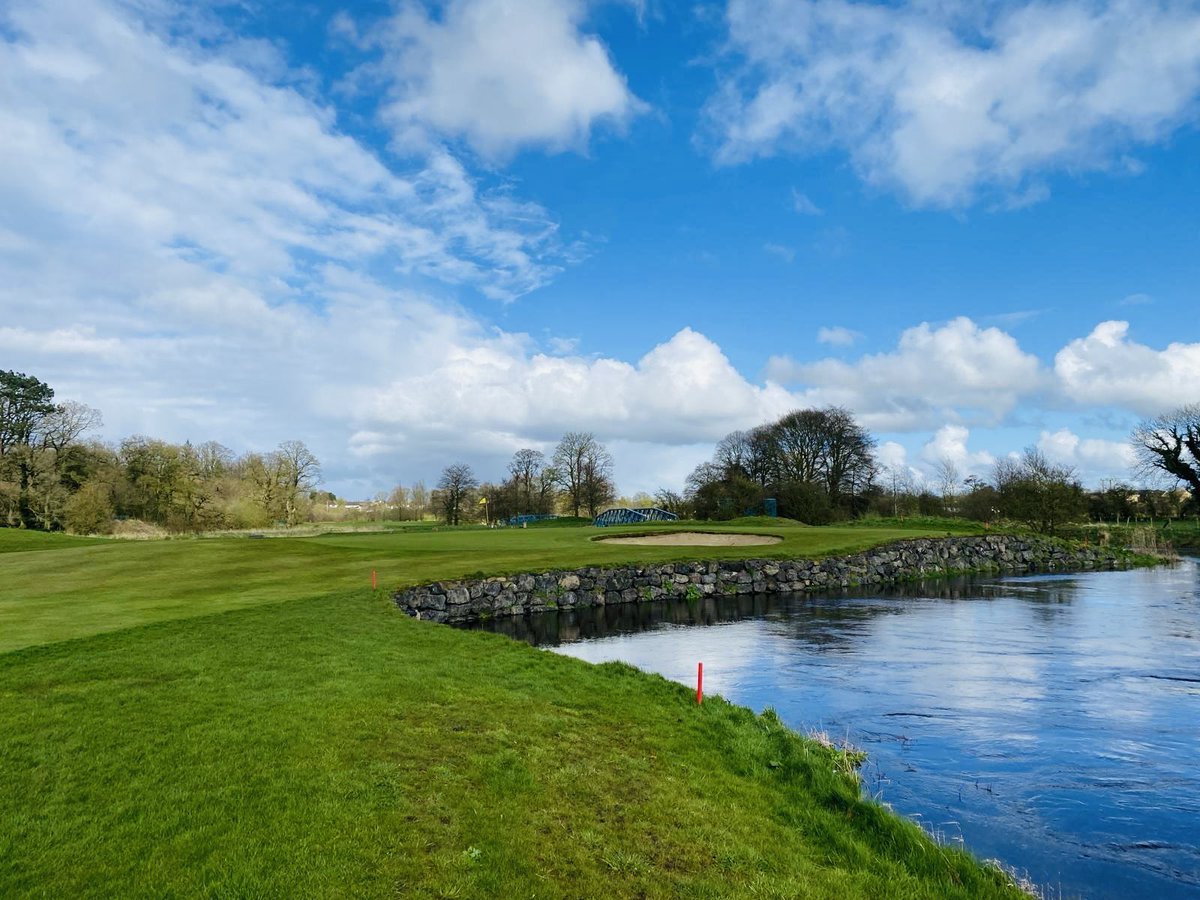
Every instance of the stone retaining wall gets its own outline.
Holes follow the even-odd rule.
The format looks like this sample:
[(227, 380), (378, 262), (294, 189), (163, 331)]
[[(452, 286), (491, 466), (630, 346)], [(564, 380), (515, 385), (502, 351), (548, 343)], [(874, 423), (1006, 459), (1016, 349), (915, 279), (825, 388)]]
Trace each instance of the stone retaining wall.
[(409, 615), (439, 622), (464, 622), (488, 617), (520, 615), (556, 609), (705, 596), (763, 593), (809, 592), (866, 585), (881, 585), (923, 577), (963, 573), (1007, 572), (1011, 573), (1120, 568), (1123, 559), (1114, 551), (1084, 547), (1068, 548), (1034, 537), (990, 535), (952, 538), (904, 540), (853, 555), (819, 560), (722, 560), (601, 567), (435, 583), (402, 590), (393, 596), (398, 606)]

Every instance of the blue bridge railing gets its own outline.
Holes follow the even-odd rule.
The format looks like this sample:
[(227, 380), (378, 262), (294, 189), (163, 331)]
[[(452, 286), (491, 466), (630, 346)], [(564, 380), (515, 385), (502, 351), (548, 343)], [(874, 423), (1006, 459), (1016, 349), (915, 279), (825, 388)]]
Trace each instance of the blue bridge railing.
[(507, 525), (520, 527), (529, 523), (558, 518), (558, 516), (553, 514), (523, 514), (510, 517), (507, 520)]
[(676, 521), (679, 515), (654, 507), (632, 508), (620, 507), (607, 510), (596, 517), (593, 524), (598, 527), (604, 527), (614, 525), (626, 525), (657, 521)]

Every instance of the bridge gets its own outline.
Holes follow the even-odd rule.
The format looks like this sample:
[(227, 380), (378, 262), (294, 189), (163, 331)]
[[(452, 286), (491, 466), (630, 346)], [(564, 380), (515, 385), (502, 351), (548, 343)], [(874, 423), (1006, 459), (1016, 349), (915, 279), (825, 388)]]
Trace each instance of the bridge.
[(524, 514), (508, 517), (507, 524), (511, 526), (524, 527), (529, 523), (549, 520), (558, 518), (558, 516), (553, 514)]
[(678, 515), (656, 507), (646, 507), (636, 508), (618, 507), (608, 509), (596, 517), (593, 524), (598, 527), (604, 527), (614, 525), (627, 525), (658, 521), (678, 521)]

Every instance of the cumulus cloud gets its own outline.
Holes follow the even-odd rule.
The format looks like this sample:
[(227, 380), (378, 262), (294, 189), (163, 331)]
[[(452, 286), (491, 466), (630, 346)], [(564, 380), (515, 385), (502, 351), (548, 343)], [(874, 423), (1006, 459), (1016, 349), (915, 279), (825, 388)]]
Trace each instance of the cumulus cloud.
[(390, 82), (393, 99), (384, 112), (402, 141), (411, 141), (427, 128), (440, 135), (463, 137), (478, 151), (489, 156), (503, 156), (530, 144), (556, 150), (585, 146), (592, 128), (603, 122), (619, 128), (647, 107), (632, 94), (599, 38), (582, 30), (587, 7), (583, 0), (450, 0), (435, 11), (415, 2), (404, 3), (395, 17), (375, 31), (374, 42), (383, 49), (384, 59), (377, 72)]
[(775, 382), (802, 387), (801, 395), (808, 403), (842, 405), (858, 413), (869, 427), (886, 431), (906, 431), (935, 427), (938, 423), (965, 419), (991, 424), (1001, 422), (1021, 399), (1044, 388), (1048, 380), (1037, 358), (1023, 351), (1012, 336), (996, 328), (983, 328), (964, 316), (939, 327), (924, 323), (904, 331), (894, 351), (865, 356), (851, 363), (830, 358), (806, 364), (787, 357), (772, 357), (766, 370)]
[(884, 467), (894, 470), (903, 469), (907, 464), (907, 449), (896, 441), (884, 441), (876, 448), (876, 454), (879, 461)]
[(1000, 191), (1006, 205), (1023, 205), (1046, 197), (1043, 174), (1129, 167), (1127, 151), (1162, 140), (1184, 123), (1195, 121), (1200, 93), (1200, 10), (1194, 2), (1137, 2), (1133, 0), (1066, 0), (1058, 3), (974, 4), (961, 0), (912, 4), (868, 3), (845, 0), (729, 0), (727, 14), (729, 53), (737, 61), (706, 108), (720, 162), (733, 163), (762, 155), (842, 149), (867, 183), (898, 191), (916, 206), (962, 207), (986, 191)]
[(1160, 351), (1129, 339), (1129, 323), (1124, 321), (1105, 321), (1096, 326), (1088, 336), (1071, 341), (1055, 357), (1054, 368), (1061, 390), (1073, 403), (1104, 407), (1122, 407), (1141, 415), (1155, 415), (1200, 397), (1200, 343), (1173, 342)]
[(740, 375), (713, 341), (687, 327), (633, 363), (610, 358), (591, 359), (530, 352), (520, 336), (501, 335), (443, 348), (444, 359), (378, 388), (364, 388), (342, 399), (347, 414), (377, 434), (399, 427), (407, 434), (430, 427), (498, 435), (519, 426), (522, 437), (553, 440), (566, 430), (590, 430), (611, 438), (673, 445), (716, 440), (731, 430), (752, 426), (783, 414), (796, 399), (778, 385), (755, 386)]
[(925, 464), (924, 470), (927, 475), (933, 475), (933, 468), (944, 461), (951, 462), (963, 479), (969, 476), (988, 477), (997, 459), (987, 450), (971, 451), (968, 446), (971, 431), (962, 425), (948, 424), (938, 429), (933, 436), (921, 449), (920, 455)]
[(1053, 432), (1042, 431), (1036, 446), (1050, 461), (1074, 467), (1085, 482), (1092, 484), (1111, 478), (1121, 479), (1128, 478), (1136, 463), (1136, 455), (1130, 443), (1093, 438), (1082, 438), (1066, 427)]

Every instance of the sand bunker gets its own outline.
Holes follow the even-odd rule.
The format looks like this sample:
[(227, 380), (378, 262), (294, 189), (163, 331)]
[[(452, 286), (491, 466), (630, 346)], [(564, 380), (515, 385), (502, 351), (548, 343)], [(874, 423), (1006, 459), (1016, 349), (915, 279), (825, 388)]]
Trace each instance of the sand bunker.
[(777, 536), (729, 533), (722, 534), (689, 532), (679, 532), (637, 536), (627, 536), (597, 539), (616, 544), (671, 546), (743, 546), (775, 544), (783, 539)]

